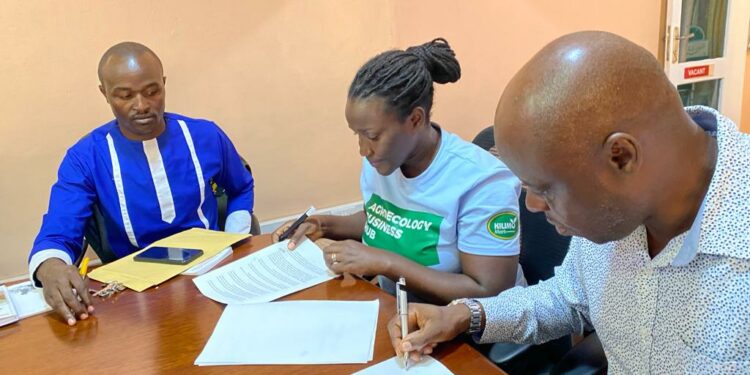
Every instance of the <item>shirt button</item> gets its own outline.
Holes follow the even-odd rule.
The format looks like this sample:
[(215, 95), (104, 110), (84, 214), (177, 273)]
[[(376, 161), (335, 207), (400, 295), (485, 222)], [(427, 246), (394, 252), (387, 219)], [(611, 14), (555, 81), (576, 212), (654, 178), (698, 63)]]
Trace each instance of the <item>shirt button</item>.
[(645, 340), (649, 339), (650, 337), (650, 331), (649, 329), (644, 327), (640, 329), (640, 334), (642, 339)]

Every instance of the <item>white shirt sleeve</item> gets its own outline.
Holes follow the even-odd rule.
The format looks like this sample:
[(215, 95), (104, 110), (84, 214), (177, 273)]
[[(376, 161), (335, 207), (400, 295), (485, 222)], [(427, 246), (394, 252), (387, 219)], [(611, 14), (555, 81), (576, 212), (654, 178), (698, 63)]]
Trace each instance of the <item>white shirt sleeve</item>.
[(250, 232), (251, 226), (251, 222), (252, 218), (250, 212), (246, 210), (239, 210), (231, 213), (227, 216), (224, 228), (225, 228), (225, 232), (234, 233), (240, 233), (245, 234)]
[(480, 179), (473, 187), (461, 197), (458, 214), (457, 229), (458, 248), (465, 253), (480, 255), (511, 256), (520, 254), (520, 228), (518, 200), (520, 193), (520, 182), (509, 170), (504, 169)]
[(580, 240), (574, 237), (567, 255), (561, 266), (555, 268), (555, 276), (532, 286), (526, 287), (516, 287), (503, 292), (495, 297), (477, 299), (485, 310), (486, 324), (479, 341), (483, 343), (494, 342), (506, 342), (539, 344), (572, 333), (581, 334), (584, 330), (593, 328), (589, 317), (588, 300), (579, 277), (581, 272), (579, 258), (584, 255), (580, 250)]

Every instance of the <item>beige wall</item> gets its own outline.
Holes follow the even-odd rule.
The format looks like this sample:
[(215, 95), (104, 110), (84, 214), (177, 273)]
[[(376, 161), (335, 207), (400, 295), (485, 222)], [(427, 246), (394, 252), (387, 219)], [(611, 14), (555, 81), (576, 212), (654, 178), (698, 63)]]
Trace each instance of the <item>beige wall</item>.
[(456, 84), (437, 88), (434, 110), (434, 121), (470, 140), (481, 129), (493, 123), (495, 108), (503, 89), (512, 76), (542, 47), (552, 40), (567, 33), (584, 30), (604, 30), (619, 34), (641, 45), (656, 55), (659, 42), (662, 5), (660, 1), (646, 0), (612, 1), (591, 0), (471, 1), (476, 6), (457, 9), (451, 0), (434, 0), (429, 7), (423, 7), (424, 1), (397, 1), (395, 14), (396, 26), (396, 39), (399, 47), (421, 43), (437, 36), (445, 37), (455, 49), (462, 68), (462, 79)]
[(189, 2), (175, 0), (114, 2), (88, 1), (68, 2), (6, 0), (0, 13), (0, 41), (4, 54), (0, 67), (3, 89), (0, 95), (0, 172), (5, 180), (0, 189), (4, 205), (0, 213), (0, 235), (4, 243), (0, 265), (0, 279), (25, 273), (27, 253), (46, 210), (49, 189), (64, 151), (90, 129), (112, 118), (107, 105), (98, 92), (95, 68), (102, 51), (121, 40), (136, 40), (151, 46), (162, 58), (168, 78), (167, 110), (218, 121), (252, 165), (256, 180), (256, 209), (261, 221), (292, 214), (311, 204), (322, 207), (357, 201), (359, 164), (356, 142), (342, 117), (346, 90), (355, 71), (369, 56), (392, 47), (405, 47), (442, 35), (452, 43), (464, 70), (460, 83), (437, 89), (434, 120), (467, 139), (492, 122), (495, 104), (507, 80), (544, 43), (565, 33), (585, 29), (604, 29), (624, 35), (656, 53), (659, 38), (660, 2), (652, 0), (611, 1), (581, 0), (563, 2), (555, 0), (413, 1), (286, 0)]
[(322, 207), (358, 200), (358, 160), (356, 143), (343, 118), (346, 91), (355, 71), (367, 58), (393, 45), (391, 2), (355, 1), (145, 1), (5, 1), (0, 12), (0, 46), (4, 46), (0, 67), (2, 87), (0, 98), (0, 172), (5, 180), (0, 186), (3, 207), (0, 216), (0, 234), (3, 244), (0, 279), (25, 273), (27, 254), (47, 206), (49, 190), (65, 150), (89, 130), (113, 118), (108, 106), (98, 91), (96, 69), (100, 55), (111, 45), (122, 40), (137, 40), (151, 47), (162, 59), (167, 77), (167, 111), (211, 119), (220, 124), (251, 164), (256, 178), (256, 210), (261, 220), (292, 214), (312, 204)]

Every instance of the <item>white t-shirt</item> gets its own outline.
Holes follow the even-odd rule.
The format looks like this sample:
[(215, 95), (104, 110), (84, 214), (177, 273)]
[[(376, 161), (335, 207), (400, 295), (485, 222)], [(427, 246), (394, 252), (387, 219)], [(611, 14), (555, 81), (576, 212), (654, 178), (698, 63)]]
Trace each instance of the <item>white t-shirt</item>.
[(511, 256), (520, 254), (520, 235), (518, 198), (520, 193), (520, 182), (503, 163), (486, 151), (441, 128), (441, 139), (438, 151), (428, 168), (418, 176), (411, 178), (405, 177), (399, 168), (387, 176), (381, 176), (364, 158), (360, 182), (367, 221), (363, 233), (363, 243), (369, 246), (395, 252), (418, 263), (440, 271), (458, 273), (462, 271), (459, 255), (459, 251), (471, 254), (489, 256)]

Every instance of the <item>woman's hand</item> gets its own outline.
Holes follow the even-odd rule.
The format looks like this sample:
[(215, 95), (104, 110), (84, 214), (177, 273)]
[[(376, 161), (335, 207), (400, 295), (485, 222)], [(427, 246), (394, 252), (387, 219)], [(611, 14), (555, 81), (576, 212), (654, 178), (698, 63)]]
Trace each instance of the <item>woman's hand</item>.
[[(311, 240), (315, 241), (323, 237), (324, 235), (321, 222), (319, 218), (315, 216), (311, 216), (306, 219), (289, 237), (288, 249), (292, 250), (296, 248), (296, 246), (304, 240), (305, 236)], [(274, 243), (279, 241), (279, 237), (290, 227), (294, 221), (288, 221), (276, 229), (272, 234), (272, 239)]]
[(358, 241), (353, 240), (335, 241), (323, 249), (325, 261), (329, 268), (334, 272), (338, 274), (345, 272), (357, 275), (365, 275), (369, 276), (383, 274), (390, 268), (391, 261), (393, 254), (389, 252), (367, 246)]

